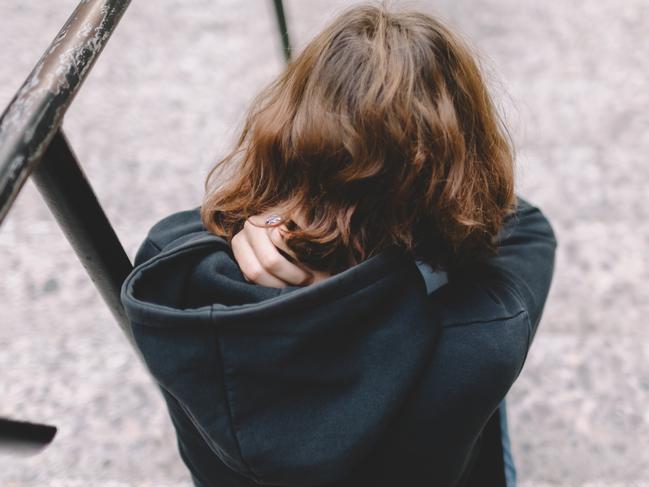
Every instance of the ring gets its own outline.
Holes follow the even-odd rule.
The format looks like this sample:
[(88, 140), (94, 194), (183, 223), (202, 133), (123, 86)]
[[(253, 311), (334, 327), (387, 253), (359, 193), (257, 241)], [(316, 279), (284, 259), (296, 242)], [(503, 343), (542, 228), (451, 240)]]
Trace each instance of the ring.
[(273, 225), (279, 223), (283, 221), (283, 217), (274, 214), (270, 216), (265, 222), (266, 225)]

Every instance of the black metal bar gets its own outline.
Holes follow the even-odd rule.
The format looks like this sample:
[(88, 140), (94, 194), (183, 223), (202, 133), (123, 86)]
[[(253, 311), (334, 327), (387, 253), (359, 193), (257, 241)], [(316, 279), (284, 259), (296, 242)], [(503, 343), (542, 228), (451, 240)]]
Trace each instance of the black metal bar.
[(132, 269), (131, 263), (118, 239), (69, 145), (62, 132), (58, 131), (51, 142), (40, 163), (33, 171), (32, 178), (69, 242), (118, 323), (132, 343), (133, 338), (129, 323), (120, 301), (120, 292), (121, 284)]
[(23, 455), (29, 455), (38, 453), (52, 441), (57, 432), (57, 428), (53, 426), (12, 420), (5, 418), (0, 418), (0, 453), (5, 453)]
[[(5, 218), (20, 190), (31, 173), (45, 200), (93, 281), (126, 335), (133, 342), (132, 334), (119, 299), (121, 282), (131, 269), (131, 264), (78, 164), (67, 142), (59, 129), (66, 111), (129, 4), (131, 0), (82, 0), (38, 62), (0, 118), (0, 225)], [(0, 418), (0, 451), (25, 454), (36, 453), (49, 444), (56, 434), (56, 427), (16, 421)]]
[(22, 186), (57, 132), (67, 109), (131, 0), (82, 0), (41, 58), (0, 118), (0, 224), (6, 215)]
[(274, 0), (274, 6), (279, 29), (282, 41), (285, 58), (288, 63), (291, 60), (292, 50), (285, 15), (285, 13), (282, 0)]

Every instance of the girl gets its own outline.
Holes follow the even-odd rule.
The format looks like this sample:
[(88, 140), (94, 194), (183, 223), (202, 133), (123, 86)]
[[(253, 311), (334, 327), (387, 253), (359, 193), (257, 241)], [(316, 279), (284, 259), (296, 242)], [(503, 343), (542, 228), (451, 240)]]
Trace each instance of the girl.
[(479, 486), (514, 485), (506, 435), (503, 399), (522, 367), (540, 319), (552, 277), (556, 239), (541, 211), (515, 195), (512, 150), (469, 48), (435, 18), (418, 12), (390, 12), (380, 6), (359, 6), (346, 11), (325, 28), (253, 103), (236, 146), (211, 172), (202, 208), (171, 215), (154, 226), (137, 254), (135, 271), (125, 281), (121, 295), (138, 345), (165, 398), (178, 438), (179, 450), (197, 486)]

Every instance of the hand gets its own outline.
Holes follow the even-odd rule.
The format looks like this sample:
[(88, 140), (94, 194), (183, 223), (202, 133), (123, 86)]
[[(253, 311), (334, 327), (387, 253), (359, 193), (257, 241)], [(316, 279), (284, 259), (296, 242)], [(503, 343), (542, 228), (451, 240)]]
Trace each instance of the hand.
[[(272, 213), (252, 217), (245, 222), (243, 229), (232, 238), (231, 245), (236, 260), (247, 281), (270, 287), (281, 288), (287, 285), (307, 285), (329, 277), (327, 273), (312, 270), (297, 261), (296, 256), (285, 243), (283, 232), (288, 231), (284, 224), (272, 226), (264, 226), (264, 222)], [(294, 261), (292, 262), (281, 254), (279, 248)]]

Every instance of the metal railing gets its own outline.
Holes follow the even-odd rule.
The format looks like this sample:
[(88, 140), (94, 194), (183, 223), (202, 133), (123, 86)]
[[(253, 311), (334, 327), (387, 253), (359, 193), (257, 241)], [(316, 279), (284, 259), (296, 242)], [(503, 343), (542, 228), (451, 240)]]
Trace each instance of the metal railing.
[[(91, 278), (123, 330), (129, 334), (127, 321), (120, 304), (118, 291), (122, 281), (131, 270), (131, 264), (60, 129), (64, 115), (129, 4), (130, 0), (87, 0), (80, 3), (32, 71), (0, 119), (0, 223), (4, 218), (30, 173), (39, 190)], [(112, 261), (100, 257), (105, 251)]]
[[(0, 225), (5, 218), (26, 180), (31, 176), (42, 196), (91, 279), (127, 338), (133, 343), (133, 336), (119, 298), (121, 283), (132, 269), (132, 265), (81, 168), (61, 128), (64, 115), (129, 5), (130, 0), (82, 0), (31, 72), (0, 118)], [(55, 432), (54, 427), (0, 419), (0, 445), (28, 445), (30, 449), (50, 442)], [(290, 60), (291, 50), (282, 0), (273, 0), (285, 58)]]

